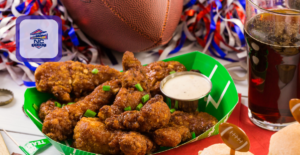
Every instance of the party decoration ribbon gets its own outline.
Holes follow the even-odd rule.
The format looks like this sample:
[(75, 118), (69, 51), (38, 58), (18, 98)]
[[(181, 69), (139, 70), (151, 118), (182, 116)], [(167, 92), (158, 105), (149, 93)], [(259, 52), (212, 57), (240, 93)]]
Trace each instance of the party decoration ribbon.
[[(209, 52), (212, 56), (225, 60), (232, 62), (236, 62), (243, 59), (248, 55), (239, 53), (246, 53), (246, 49), (245, 47), (246, 43), (245, 38), (243, 32), (244, 28), (243, 24), (245, 20), (245, 0), (201, 0), (197, 1), (193, 0), (186, 0), (184, 4), (184, 10), (182, 14), (181, 21), (174, 34), (174, 37), (166, 46), (155, 49), (151, 54), (158, 52), (160, 56), (159, 60), (163, 60), (170, 54), (176, 53), (186, 47), (198, 44), (203, 48), (202, 52), (205, 53)], [(238, 59), (232, 59), (228, 57), (228, 53), (233, 53), (237, 55)], [(179, 37), (175, 36), (179, 35)]]
[[(149, 52), (145, 57), (155, 54), (160, 54), (159, 60), (165, 59), (168, 55), (178, 53), (179, 51), (187, 49), (193, 46), (200, 46), (203, 48), (202, 52), (227, 61), (236, 62), (246, 58), (247, 54), (246, 49), (246, 41), (243, 33), (244, 29), (245, 15), (245, 0), (185, 0), (181, 19), (169, 43), (163, 46), (157, 48)], [(7, 70), (16, 83), (30, 87), (34, 86), (34, 70), (41, 64), (25, 62), (19, 62), (16, 58), (15, 30), (16, 18), (20, 16), (33, 15), (54, 15), (61, 18), (63, 25), (63, 37), (62, 35), (63, 46), (62, 57), (60, 61), (66, 61), (71, 60), (86, 63), (94, 63), (99, 62), (103, 64), (100, 52), (104, 53), (113, 65), (118, 63), (114, 55), (109, 52), (109, 49), (99, 50), (96, 45), (91, 42), (73, 22), (72, 18), (69, 17), (66, 9), (60, 1), (54, 0), (3, 0), (0, 4), (0, 70)], [(228, 54), (235, 54), (236, 58), (232, 59)], [(278, 5), (283, 5), (283, 3), (278, 3)], [(19, 74), (24, 74), (21, 76), (16, 76)]]

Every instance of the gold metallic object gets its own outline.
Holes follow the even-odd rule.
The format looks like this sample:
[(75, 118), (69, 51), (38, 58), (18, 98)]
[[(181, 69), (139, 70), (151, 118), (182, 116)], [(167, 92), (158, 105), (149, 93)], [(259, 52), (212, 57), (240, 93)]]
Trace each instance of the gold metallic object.
[(1, 97), (0, 100), (0, 106), (6, 105), (12, 102), (14, 98), (14, 95), (12, 91), (5, 89), (1, 89), (0, 87), (0, 97), (3, 95), (7, 96), (6, 95), (10, 96), (10, 98), (6, 100), (1, 100)]

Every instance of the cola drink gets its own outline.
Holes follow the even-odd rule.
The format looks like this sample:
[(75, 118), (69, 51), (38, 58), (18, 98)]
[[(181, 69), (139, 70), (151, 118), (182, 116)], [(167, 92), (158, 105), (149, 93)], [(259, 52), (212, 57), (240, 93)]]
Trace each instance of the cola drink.
[(295, 121), (289, 109), (289, 100), (292, 98), (300, 98), (299, 60), (300, 44), (300, 23), (299, 12), (286, 9), (274, 9), (267, 12), (259, 13), (247, 21), (245, 25), (245, 36), (248, 46), (248, 57), (249, 91), (248, 98), (250, 119), (263, 122), (272, 123), (281, 123), (279, 124), (289, 123)]

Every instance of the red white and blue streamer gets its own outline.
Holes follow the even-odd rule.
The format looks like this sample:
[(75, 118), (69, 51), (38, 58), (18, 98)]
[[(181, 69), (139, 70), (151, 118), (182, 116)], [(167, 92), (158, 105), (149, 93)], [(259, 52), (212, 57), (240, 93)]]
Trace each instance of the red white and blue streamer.
[[(245, 46), (246, 42), (243, 33), (245, 17), (245, 0), (185, 0), (181, 20), (174, 33), (173, 37), (169, 43), (150, 52), (150, 55), (157, 53), (161, 54), (159, 60), (165, 59), (168, 55), (176, 53), (182, 50), (188, 49), (193, 46), (200, 46), (203, 48), (202, 52), (213, 55), (215, 57), (232, 62), (235, 62), (246, 57)], [(73, 22), (62, 3), (58, 0), (0, 0), (0, 70), (7, 70), (14, 81), (21, 85), (34, 86), (34, 70), (40, 65), (39, 63), (21, 62), (16, 59), (15, 50), (16, 50), (15, 41), (15, 28), (16, 18), (20, 16), (33, 15), (54, 15), (58, 16), (62, 19), (63, 27), (63, 49), (61, 62), (69, 60), (80, 61), (84, 63), (102, 63), (99, 51), (99, 47), (92, 43)], [(118, 63), (113, 55), (105, 47), (102, 52), (106, 54), (112, 64)], [(228, 53), (236, 53), (237, 57), (235, 60), (228, 57)], [(22, 76), (18, 76), (20, 72)]]
[[(245, 47), (246, 43), (245, 38), (243, 33), (244, 27), (243, 25), (245, 20), (245, 0), (186, 0), (180, 23), (174, 34), (174, 38), (166, 45), (158, 48), (150, 52), (150, 54), (157, 52), (160, 54), (159, 60), (165, 59), (168, 55), (173, 54), (183, 49), (183, 48), (192, 46), (196, 44), (200, 45), (203, 49), (202, 52), (206, 53), (218, 58), (232, 62), (237, 62), (246, 57), (246, 49)], [(228, 57), (228, 53), (233, 53), (237, 55), (237, 58), (235, 59)]]

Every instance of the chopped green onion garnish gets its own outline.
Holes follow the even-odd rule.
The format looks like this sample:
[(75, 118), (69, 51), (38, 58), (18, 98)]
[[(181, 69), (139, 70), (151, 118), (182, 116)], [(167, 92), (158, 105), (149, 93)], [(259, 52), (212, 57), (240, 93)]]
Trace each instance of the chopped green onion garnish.
[(66, 106), (66, 104), (63, 104), (62, 107)]
[(124, 108), (124, 111), (131, 111), (131, 106), (127, 106), (129, 107)]
[(168, 73), (173, 74), (177, 72), (175, 71), (172, 71)]
[(191, 132), (192, 138), (192, 139), (196, 138), (195, 132)]
[(63, 107), (62, 106), (60, 103), (55, 101), (55, 106), (59, 108)]
[(66, 105), (70, 105), (76, 103), (74, 102), (70, 102)]
[(142, 87), (139, 83), (134, 86), (138, 89), (136, 90), (143, 91), (143, 88)]
[(143, 106), (143, 104), (141, 102), (136, 108), (136, 110), (140, 111)]
[(166, 98), (168, 107), (171, 108), (171, 99), (167, 97)]
[(85, 112), (84, 116), (87, 117), (95, 117), (97, 113), (89, 109)]
[(172, 113), (176, 111), (175, 109), (171, 109), (170, 112)]
[(142, 97), (142, 102), (144, 103), (148, 101), (149, 99), (149, 94), (147, 94)]
[(175, 109), (178, 109), (178, 102), (179, 101), (175, 100)]
[(33, 107), (37, 112), (39, 108), (38, 107), (36, 104), (33, 104)]
[(97, 74), (98, 73), (98, 69), (94, 68), (92, 71), (92, 74)]
[(108, 85), (104, 85), (102, 89), (104, 90), (102, 91), (110, 91), (110, 86)]

